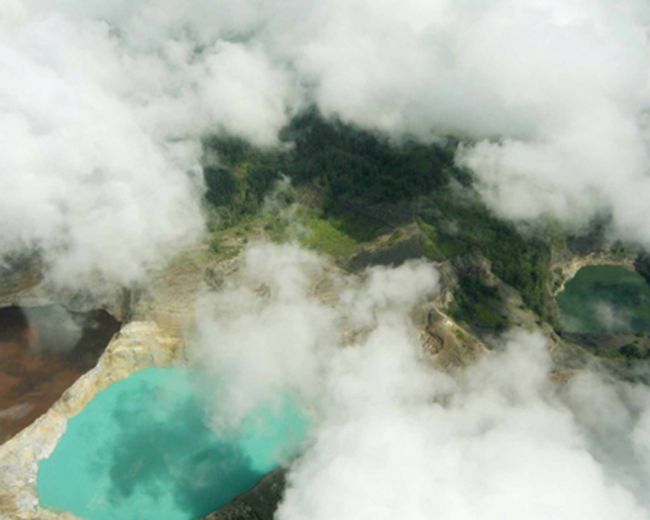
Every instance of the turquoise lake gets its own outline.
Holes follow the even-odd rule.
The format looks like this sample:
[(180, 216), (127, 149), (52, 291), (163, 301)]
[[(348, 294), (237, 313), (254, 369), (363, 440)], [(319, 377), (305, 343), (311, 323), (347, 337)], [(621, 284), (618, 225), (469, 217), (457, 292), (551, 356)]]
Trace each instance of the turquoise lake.
[(54, 511), (67, 511), (87, 520), (148, 520), (193, 520), (217, 509), (251, 487), (265, 474), (298, 451), (308, 428), (308, 422), (291, 398), (278, 399), (274, 404), (259, 405), (243, 422), (236, 432), (218, 436), (206, 424), (205, 407), (197, 391), (196, 376), (189, 369), (167, 368), (150, 368), (136, 373), (99, 393), (80, 414), (69, 421), (67, 429), (51, 456), (40, 462), (37, 485), (41, 506)]
[(567, 282), (565, 288), (557, 297), (561, 322), (565, 331), (579, 333), (650, 333), (650, 285), (637, 273), (621, 266), (605, 265), (583, 267), (572, 279)]

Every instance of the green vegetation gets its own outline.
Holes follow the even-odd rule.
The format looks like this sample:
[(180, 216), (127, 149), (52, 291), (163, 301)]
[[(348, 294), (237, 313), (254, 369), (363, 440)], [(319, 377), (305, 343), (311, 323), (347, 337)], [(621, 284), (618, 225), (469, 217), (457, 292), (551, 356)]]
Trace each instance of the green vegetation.
[(337, 257), (347, 256), (353, 254), (358, 248), (358, 243), (352, 238), (340, 230), (330, 221), (318, 218), (315, 218), (308, 221), (308, 233), (303, 240), (304, 244), (313, 249)]
[[(281, 134), (285, 144), (270, 150), (256, 149), (237, 138), (213, 137), (204, 143), (209, 156), (214, 151), (219, 158), (218, 165), (207, 166), (205, 173), (208, 189), (206, 199), (222, 228), (230, 226), (260, 211), (265, 197), (282, 174), (289, 177), (300, 194), (306, 194), (312, 213), (301, 216), (308, 233), (303, 242), (310, 247), (340, 257), (355, 254), (361, 244), (398, 225), (416, 220), (426, 238), (424, 248), (426, 255), (433, 260), (463, 261), (468, 258), (486, 258), (496, 276), (519, 291), (525, 304), (543, 319), (553, 321), (553, 304), (547, 289), (550, 242), (523, 235), (513, 225), (494, 216), (473, 192), (471, 174), (454, 164), (455, 140), (428, 145), (411, 142), (395, 144), (376, 134), (334, 121), (326, 121), (314, 111), (308, 111), (295, 118)], [(458, 317), (483, 329), (498, 330), (505, 326), (504, 319), (496, 310), (499, 306), (496, 296), (478, 281), (462, 281), (456, 295)], [(273, 236), (283, 237), (282, 222), (271, 219), (265, 227)]]
[(365, 204), (392, 204), (407, 203), (419, 194), (428, 192), (447, 183), (450, 177), (449, 169), (453, 162), (454, 146), (423, 145), (412, 142), (392, 146), (387, 139), (376, 134), (337, 122), (326, 121), (314, 111), (308, 111), (294, 119), (284, 133), (283, 137), (294, 144), (288, 173), (296, 183), (308, 183), (322, 190), (336, 202), (349, 201)]
[[(257, 212), (265, 195), (281, 174), (287, 175), (299, 187), (304, 185), (322, 194), (329, 201), (329, 212), (345, 210), (361, 215), (365, 210), (371, 213), (373, 205), (393, 206), (400, 205), (404, 211), (415, 197), (446, 185), (452, 176), (454, 145), (424, 145), (410, 142), (397, 146), (391, 145), (386, 139), (372, 133), (339, 123), (326, 121), (313, 111), (308, 111), (291, 122), (281, 135), (287, 144), (271, 150), (257, 149), (239, 138), (215, 136), (205, 141), (206, 163), (216, 162), (205, 167), (205, 176), (208, 189), (206, 199), (213, 206), (220, 208), (234, 223), (242, 214)], [(219, 161), (207, 161), (207, 157), (216, 156)]]
[(305, 246), (340, 259), (348, 258), (358, 252), (363, 244), (377, 237), (384, 226), (380, 223), (370, 218), (353, 214), (345, 211), (337, 212), (331, 208), (323, 210), (313, 209), (303, 209), (295, 214), (295, 220), (305, 229), (299, 239)]
[(641, 350), (637, 344), (633, 343), (629, 343), (619, 348), (618, 352), (626, 358), (626, 359), (631, 360), (641, 359), (644, 357)]
[(461, 277), (455, 295), (454, 305), (451, 310), (451, 314), (455, 319), (467, 322), (471, 326), (481, 332), (499, 333), (504, 331), (507, 325), (507, 319), (499, 312), (502, 304), (496, 288), (488, 285), (477, 276), (470, 275)]
[(492, 272), (502, 280), (519, 291), (525, 304), (545, 320), (553, 321), (551, 298), (547, 290), (547, 282), (549, 277), (550, 245), (539, 238), (523, 236), (512, 224), (494, 217), (481, 202), (475, 199), (464, 199), (453, 194), (451, 189), (437, 191), (421, 198), (418, 202), (419, 225), (428, 238), (427, 249), (432, 259), (437, 260), (444, 258), (459, 258), (468, 255), (482, 255), (490, 261)]
[(388, 229), (386, 225), (377, 220), (365, 215), (356, 214), (352, 212), (343, 210), (337, 210), (335, 206), (328, 206), (323, 213), (323, 218), (327, 219), (336, 228), (358, 242), (363, 242), (372, 240)]
[(285, 154), (280, 151), (270, 151), (258, 149), (238, 138), (228, 137), (215, 137), (205, 141), (204, 146), (212, 154), (217, 153), (219, 164), (204, 166), (204, 175), (207, 187), (206, 200), (215, 213), (223, 227), (235, 225), (243, 218), (257, 213), (261, 208), (262, 202), (274, 184), (280, 177)]

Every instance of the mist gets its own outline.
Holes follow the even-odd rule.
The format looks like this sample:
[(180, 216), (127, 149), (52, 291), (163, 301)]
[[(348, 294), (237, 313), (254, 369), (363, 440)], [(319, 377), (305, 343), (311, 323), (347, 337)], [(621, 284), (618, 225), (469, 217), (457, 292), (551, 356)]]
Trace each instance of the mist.
[[(177, 252), (198, 243), (204, 228), (200, 201), (204, 190), (200, 160), (202, 135), (222, 129), (244, 136), (257, 144), (271, 144), (284, 121), (282, 101), (286, 87), (274, 74), (265, 54), (213, 37), (210, 50), (197, 55), (196, 47), (202, 43), (193, 34), (175, 34), (192, 21), (180, 18), (167, 27), (156, 6), (139, 3), (134, 14), (126, 3), (109, 7), (83, 2), (66, 2), (54, 8), (49, 2), (4, 2), (0, 10), (0, 61), (2, 65), (0, 138), (5, 151), (0, 159), (0, 220), (0, 256), (29, 253), (42, 256), (50, 281), (65, 287), (90, 288), (101, 279), (125, 285), (143, 279), (149, 270), (162, 265)], [(138, 12), (147, 17), (138, 25)]]
[(30, 347), (40, 353), (51, 353), (64, 354), (70, 352), (75, 347), (82, 336), (83, 327), (79, 319), (75, 319), (62, 305), (52, 305), (47, 307), (23, 308), (31, 336)]
[[(574, 231), (597, 217), (608, 216), (610, 236), (650, 247), (647, 203), (650, 193), (647, 109), (650, 101), (649, 5), (643, 0), (455, 0), (387, 0), (193, 1), (4, 0), (0, 5), (0, 221), (0, 258), (30, 253), (43, 259), (47, 280), (62, 287), (91, 288), (101, 279), (128, 287), (204, 238), (202, 138), (213, 133), (235, 135), (262, 147), (278, 146), (280, 130), (302, 109), (313, 105), (325, 116), (388, 135), (394, 141), (436, 142), (452, 134), (460, 139), (455, 162), (475, 172), (477, 190), (495, 214), (516, 221), (553, 220)], [(210, 414), (214, 429), (231, 428), (259, 403), (288, 392), (296, 397), (314, 425), (300, 457), (290, 462), (289, 485), (277, 519), (487, 518), (645, 519), (650, 517), (649, 389), (584, 371), (572, 374), (565, 383), (554, 376), (546, 339), (540, 331), (512, 331), (501, 339), (502, 348), (467, 368), (444, 374), (422, 351), (412, 316), (436, 291), (439, 276), (431, 264), (412, 261), (398, 268), (374, 268), (359, 276), (341, 273), (327, 259), (293, 245), (256, 244), (245, 250), (242, 266), (218, 292), (202, 295), (190, 360), (208, 373), (218, 397)]]
[(298, 110), (314, 103), (324, 115), (391, 135), (394, 140), (413, 139), (429, 142), (451, 134), (463, 139), (456, 160), (476, 173), (478, 189), (494, 212), (515, 220), (553, 219), (577, 230), (597, 216), (609, 216), (612, 237), (650, 245), (646, 205), (650, 192), (646, 106), (649, 100), (648, 7), (644, 1), (552, 0), (465, 2), (409, 0), (399, 3), (328, 0), (284, 3), (266, 1), (182, 2), (178, 0), (95, 2), (5, 1), (0, 9), (2, 80), (0, 90), (2, 144), (0, 206), (0, 255), (30, 252), (42, 256), (49, 277), (62, 286), (90, 286), (98, 277), (123, 284), (132, 283), (202, 237), (201, 137), (224, 131), (265, 147), (277, 144), (278, 132)]
[(207, 370), (214, 389), (213, 428), (236, 426), (258, 403), (270, 403), (289, 394), (295, 396), (312, 422), (312, 431), (298, 458), (290, 462), (288, 487), (275, 517), (279, 519), (475, 518), (642, 519), (650, 516), (650, 440), (646, 434), (650, 412), (650, 392), (646, 386), (624, 383), (585, 369), (558, 378), (550, 356), (546, 337), (539, 331), (512, 330), (501, 339), (502, 348), (484, 355), (473, 365), (444, 373), (422, 349), (420, 332), (413, 320), (437, 291), (438, 275), (433, 265), (413, 261), (396, 268), (374, 267), (359, 275), (344, 274), (324, 258), (293, 245), (255, 244), (246, 250), (242, 267), (219, 292), (205, 295), (191, 358), (194, 364)]

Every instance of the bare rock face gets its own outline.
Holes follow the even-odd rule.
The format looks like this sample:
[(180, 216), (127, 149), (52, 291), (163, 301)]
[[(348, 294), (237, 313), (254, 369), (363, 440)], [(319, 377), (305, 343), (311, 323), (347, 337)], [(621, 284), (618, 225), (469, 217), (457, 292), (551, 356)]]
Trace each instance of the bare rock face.
[(278, 469), (266, 475), (254, 488), (253, 488), (235, 499), (223, 508), (206, 516), (203, 520), (273, 520), (274, 514), (277, 507), (283, 496), (286, 483), (286, 469)]
[(634, 266), (637, 272), (642, 276), (643, 276), (646, 282), (650, 284), (650, 253), (643, 251), (639, 254), (638, 254), (634, 261)]
[(105, 311), (99, 310), (86, 313), (70, 313), (61, 306), (50, 305), (26, 309), (14, 305), (0, 308), (0, 443), (4, 442), (24, 428), (49, 409), (74, 382), (95, 365), (113, 336), (119, 329), (120, 323)]
[(595, 265), (619, 265), (627, 268), (631, 270), (635, 270), (635, 257), (630, 255), (625, 256), (621, 256), (608, 251), (598, 251), (579, 256), (575, 255), (568, 255), (565, 257), (556, 258), (553, 262), (551, 268), (552, 277), (550, 290), (553, 295), (557, 295), (563, 290), (566, 283), (571, 279), (584, 267)]
[(0, 304), (5, 305), (12, 303), (23, 294), (27, 294), (40, 284), (43, 280), (42, 267), (40, 261), (34, 254), (30, 256), (22, 256), (11, 259), (4, 258), (0, 266)]
[(39, 508), (36, 486), (36, 481), (39, 461), (49, 456), (65, 431), (68, 420), (78, 414), (96, 394), (110, 385), (143, 368), (155, 366), (168, 366), (181, 359), (185, 350), (181, 339), (166, 332), (153, 322), (131, 322), (123, 328), (108, 346), (96, 366), (76, 381), (47, 412), (25, 429), (0, 447), (0, 519), (24, 519), (75, 518), (68, 514), (57, 515)]
[[(0, 446), (0, 520), (66, 518), (75, 518), (69, 514), (56, 514), (38, 508), (36, 481), (39, 461), (49, 456), (66, 429), (67, 421), (81, 411), (96, 394), (113, 383), (139, 370), (150, 367), (162, 367), (183, 362), (185, 347), (182, 337), (185, 329), (191, 321), (196, 294), (205, 286), (205, 271), (210, 263), (195, 253), (189, 253), (155, 275), (147, 286), (128, 290), (100, 282), (93, 289), (93, 293), (63, 290), (49, 286), (44, 282), (38, 259), (18, 259), (6, 266), (0, 266), (0, 306), (38, 307), (56, 304), (73, 313), (86, 312), (93, 309), (104, 309), (119, 321), (128, 322), (106, 347), (98, 361), (96, 355), (92, 362), (70, 380), (75, 382), (64, 391), (65, 385), (61, 387), (58, 399), (47, 411), (24, 429)], [(27, 413), (26, 408), (12, 402), (10, 406), (0, 408), (13, 416)], [(236, 259), (211, 267), (226, 272), (232, 270)]]
[(13, 270), (0, 268), (0, 308), (14, 305), (24, 307), (37, 307), (55, 304), (64, 306), (68, 311), (80, 313), (88, 312), (98, 309), (104, 309), (119, 321), (125, 321), (129, 312), (131, 293), (124, 288), (98, 280), (92, 291), (73, 290), (56, 287), (43, 280), (40, 268), (32, 262), (17, 265)]

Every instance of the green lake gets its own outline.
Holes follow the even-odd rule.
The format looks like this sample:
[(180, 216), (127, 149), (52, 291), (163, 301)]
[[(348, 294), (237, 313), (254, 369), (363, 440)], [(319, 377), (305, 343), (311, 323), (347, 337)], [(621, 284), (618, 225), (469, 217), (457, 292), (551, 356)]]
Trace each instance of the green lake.
[(257, 407), (234, 432), (218, 436), (207, 426), (206, 407), (197, 390), (196, 375), (187, 369), (169, 368), (150, 368), (136, 373), (99, 393), (80, 414), (69, 421), (67, 428), (51, 456), (40, 462), (37, 485), (41, 506), (50, 510), (71, 512), (86, 520), (147, 520), (193, 520), (217, 509), (251, 487), (265, 474), (298, 452), (309, 424), (292, 399), (284, 398)]
[(557, 297), (561, 323), (564, 330), (575, 333), (606, 333), (623, 334), (650, 333), (650, 285), (637, 273), (621, 266), (605, 265), (583, 267), (572, 279), (567, 282), (564, 289)]

